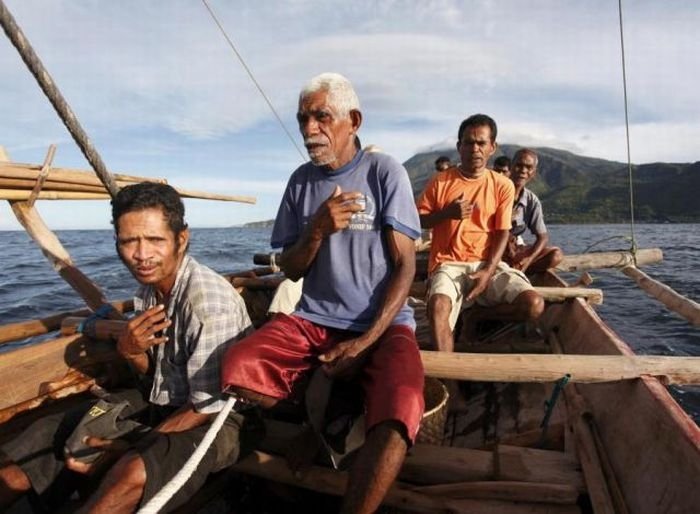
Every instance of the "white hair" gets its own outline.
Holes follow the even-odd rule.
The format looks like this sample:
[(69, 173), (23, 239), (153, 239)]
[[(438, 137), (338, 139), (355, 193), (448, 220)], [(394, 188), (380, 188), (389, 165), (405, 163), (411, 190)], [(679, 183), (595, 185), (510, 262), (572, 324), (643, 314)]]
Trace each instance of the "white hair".
[(345, 77), (337, 73), (327, 72), (313, 77), (302, 89), (299, 97), (300, 101), (309, 95), (321, 91), (327, 91), (329, 104), (337, 110), (339, 116), (343, 117), (347, 117), (352, 110), (360, 110), (360, 104), (356, 93), (350, 81)]

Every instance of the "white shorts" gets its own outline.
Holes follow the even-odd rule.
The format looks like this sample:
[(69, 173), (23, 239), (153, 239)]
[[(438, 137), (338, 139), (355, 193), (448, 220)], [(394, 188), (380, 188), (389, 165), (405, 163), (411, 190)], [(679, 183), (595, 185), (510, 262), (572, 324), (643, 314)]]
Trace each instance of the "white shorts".
[[(468, 276), (484, 266), (483, 261), (469, 263), (459, 262), (443, 263), (431, 274), (428, 296), (428, 301), (434, 294), (441, 294), (449, 297), (453, 305), (449, 319), (450, 327), (453, 330), (462, 307), (467, 308), (471, 307), (475, 301), (462, 305), (464, 296), (471, 290), (474, 281)], [(474, 300), (480, 305), (488, 307), (506, 303), (512, 303), (522, 292), (535, 290), (523, 272), (508, 266), (505, 262), (500, 262), (485, 291)]]

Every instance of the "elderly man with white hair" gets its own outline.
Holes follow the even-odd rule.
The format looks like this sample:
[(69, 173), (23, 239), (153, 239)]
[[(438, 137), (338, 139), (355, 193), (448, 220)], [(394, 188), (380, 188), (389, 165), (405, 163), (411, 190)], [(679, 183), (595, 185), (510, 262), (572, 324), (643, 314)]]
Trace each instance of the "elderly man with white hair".
[(301, 300), (292, 315), (278, 313), (259, 330), (228, 350), (222, 375), (224, 386), (242, 398), (270, 408), (281, 400), (296, 400), (305, 378), (321, 366), (330, 377), (355, 381), (364, 389), (365, 417), (365, 441), (352, 466), (341, 512), (375, 512), (401, 468), (408, 447), (414, 442), (423, 410), (423, 369), (414, 333), (415, 325), (411, 309), (405, 302), (415, 271), (414, 240), (420, 236), (420, 225), (406, 169), (387, 154), (362, 151), (356, 141), (362, 118), (358, 99), (350, 82), (341, 75), (326, 72), (312, 79), (300, 93), (297, 119), (310, 160), (297, 169), (290, 178), (277, 215), (271, 239), (272, 248), (283, 248), (280, 265), (287, 277), (295, 281), (304, 278)]

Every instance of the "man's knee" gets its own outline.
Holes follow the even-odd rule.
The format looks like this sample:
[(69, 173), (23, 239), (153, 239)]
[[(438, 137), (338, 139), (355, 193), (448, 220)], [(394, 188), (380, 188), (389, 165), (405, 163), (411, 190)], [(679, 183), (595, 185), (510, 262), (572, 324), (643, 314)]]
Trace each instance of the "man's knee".
[(129, 452), (122, 457), (109, 471), (105, 479), (113, 483), (118, 483), (135, 490), (143, 490), (145, 486), (147, 477), (145, 464), (141, 455), (135, 452)]
[(448, 320), (452, 307), (452, 300), (447, 295), (439, 294), (435, 294), (430, 297), (428, 304), (428, 313), (431, 320)]
[(534, 290), (526, 291), (517, 296), (515, 301), (519, 306), (522, 311), (523, 315), (527, 320), (532, 321), (536, 320), (543, 314), (545, 307), (545, 303), (543, 297)]
[(554, 247), (550, 253), (549, 256), (548, 268), (553, 268), (560, 264), (564, 257), (564, 255), (560, 248)]

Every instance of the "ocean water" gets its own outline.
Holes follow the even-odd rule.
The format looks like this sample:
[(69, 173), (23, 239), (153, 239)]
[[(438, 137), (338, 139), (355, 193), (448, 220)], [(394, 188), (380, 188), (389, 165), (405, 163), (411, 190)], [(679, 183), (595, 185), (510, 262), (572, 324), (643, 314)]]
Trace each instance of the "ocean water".
[[(604, 304), (597, 308), (598, 314), (639, 354), (700, 356), (700, 331), (640, 290), (632, 280), (616, 270), (591, 271), (594, 281), (593, 286), (604, 290)], [(0, 232), (0, 323), (4, 324), (38, 317), (83, 306), (82, 300), (56, 275), (39, 249), (24, 232)], [(664, 253), (664, 262), (643, 268), (645, 272), (695, 301), (700, 301), (700, 275), (693, 272), (700, 269), (700, 225), (690, 224), (636, 225), (635, 238), (639, 248), (660, 247)], [(116, 257), (112, 232), (108, 230), (94, 231), (58, 231), (57, 235), (79, 268), (101, 287), (109, 300), (129, 298), (138, 285)], [(229, 272), (253, 267), (252, 254), (269, 252), (269, 229), (228, 228), (224, 229), (192, 229), (190, 253), (201, 262), (220, 272)], [(624, 225), (554, 225), (549, 227), (551, 242), (570, 254), (584, 252), (592, 246), (594, 251), (629, 249), (630, 226)], [(674, 395), (696, 421), (700, 423), (700, 387), (673, 388)], [(567, 279), (575, 280), (576, 276), (568, 274)]]

